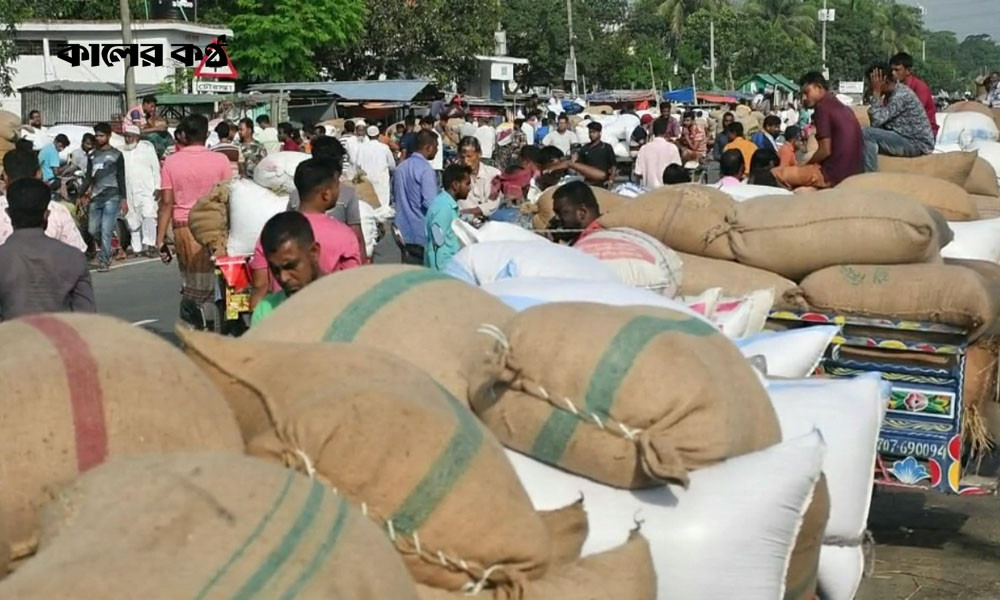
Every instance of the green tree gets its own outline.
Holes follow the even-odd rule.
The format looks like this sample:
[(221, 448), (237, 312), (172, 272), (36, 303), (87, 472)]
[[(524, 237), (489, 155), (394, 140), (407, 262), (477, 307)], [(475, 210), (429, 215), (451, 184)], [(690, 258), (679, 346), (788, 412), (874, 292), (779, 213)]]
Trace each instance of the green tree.
[(362, 0), (313, 0), (307, 3), (295, 0), (236, 0), (237, 12), (230, 17), (229, 22), (235, 35), (227, 50), (244, 79), (276, 82), (315, 79), (318, 74), (315, 56), (326, 47), (345, 47), (359, 35), (363, 20), (365, 7)]
[(719, 10), (730, 5), (728, 0), (663, 0), (657, 10), (658, 14), (667, 19), (671, 34), (676, 38), (680, 38), (683, 32), (686, 20), (689, 15), (701, 9), (708, 10)]
[(816, 13), (811, 4), (807, 3), (802, 0), (753, 0), (746, 5), (747, 14), (760, 19), (782, 33), (794, 43), (814, 45), (813, 35), (815, 30), (816, 20)]
[(412, 3), (399, 0), (380, 2), (367, 1), (368, 9), (363, 25), (359, 27), (357, 40), (345, 48), (330, 49), (318, 59), (333, 77), (356, 79), (374, 78), (383, 74), (390, 77), (434, 76), (443, 81), (462, 78), (473, 73), (476, 67), (475, 54), (492, 53), (495, 29), (499, 19), (496, 3), (473, 0), (422, 0)]

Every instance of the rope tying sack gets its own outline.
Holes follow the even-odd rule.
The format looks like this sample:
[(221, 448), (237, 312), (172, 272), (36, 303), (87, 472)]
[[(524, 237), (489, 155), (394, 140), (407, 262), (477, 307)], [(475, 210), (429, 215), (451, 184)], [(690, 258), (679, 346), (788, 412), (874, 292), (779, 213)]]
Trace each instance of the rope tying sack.
[[(414, 555), (426, 562), (436, 563), (445, 568), (459, 570), (473, 579), (462, 586), (461, 591), (471, 595), (481, 592), (490, 581), (493, 574), (504, 574), (501, 579), (493, 583), (505, 583), (521, 589), (523, 582), (504, 569), (505, 565), (497, 564), (484, 567), (470, 563), (464, 559), (450, 556), (440, 550), (426, 551), (422, 546), (418, 532), (414, 531), (408, 535), (398, 532), (392, 520), (378, 516), (371, 512), (366, 502), (360, 501), (360, 509), (363, 515), (377, 523), (385, 524), (387, 536), (400, 553)], [(289, 454), (285, 454), (285, 464), (290, 467), (297, 468), (299, 464), (291, 464), (290, 457), (296, 458), (310, 479), (315, 479), (317, 474), (313, 461), (306, 452), (298, 448), (292, 448)], [(339, 489), (329, 486), (334, 494), (340, 496)]]

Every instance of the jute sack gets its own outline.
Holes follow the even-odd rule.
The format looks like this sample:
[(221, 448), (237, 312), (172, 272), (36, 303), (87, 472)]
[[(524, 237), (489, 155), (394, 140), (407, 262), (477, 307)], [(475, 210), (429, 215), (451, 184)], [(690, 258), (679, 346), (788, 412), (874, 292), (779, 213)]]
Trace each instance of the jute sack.
[[(414, 578), (421, 583), (455, 591), (482, 581), (514, 590), (545, 572), (551, 553), (547, 528), (534, 508), (499, 443), (470, 411), (425, 374), (399, 359), (387, 362), (384, 375), (374, 378), (362, 375), (328, 378), (332, 385), (297, 398), (277, 421), (275, 429), (259, 435), (247, 445), (249, 455), (275, 460), (317, 476), (336, 489), (386, 530)], [(306, 379), (308, 370), (291, 374)]]
[(806, 277), (793, 297), (786, 297), (786, 301), (795, 302), (802, 310), (815, 310), (864, 316), (886, 317), (951, 325), (968, 329), (973, 338), (994, 323), (1000, 308), (1000, 286), (988, 282), (972, 269), (963, 266), (940, 264), (910, 264), (906, 265), (841, 265), (820, 270)]
[(19, 136), (19, 132), (21, 125), (21, 119), (14, 113), (0, 109), (0, 139), (12, 142), (16, 140)]
[[(867, 173), (850, 177), (837, 186), (837, 190), (881, 191), (910, 197), (925, 206), (936, 209), (949, 221), (960, 221), (975, 220), (979, 218), (978, 210), (966, 190), (959, 186), (944, 180), (928, 176), (898, 173)], [(882, 196), (874, 194), (869, 196), (878, 202)]]
[[(520, 313), (503, 327), (487, 328), (497, 340), (494, 356), (471, 380), (472, 407), (506, 446), (537, 459), (606, 484), (624, 488), (652, 487), (669, 480), (686, 484), (690, 470), (772, 445), (781, 439), (775, 413), (752, 368), (732, 343), (706, 321), (662, 307), (616, 307), (584, 303), (559, 303), (532, 307)], [(560, 369), (552, 368), (554, 351), (560, 353)]]
[(108, 317), (67, 313), (27, 317), (0, 324), (0, 346), (4, 349), (0, 364), (0, 380), (3, 384), (0, 420), (5, 425), (0, 447), (3, 458), (3, 479), (0, 483), (0, 509), (6, 512), (14, 559), (30, 554), (36, 546), (37, 514), (51, 488), (64, 484), (108, 459), (135, 454), (190, 449), (214, 449), (242, 452), (242, 444), (233, 414), (211, 382), (173, 346), (142, 329)]
[(982, 158), (977, 158), (974, 163), (973, 167), (964, 185), (965, 190), (970, 194), (990, 196), (994, 198), (1000, 196), (1000, 187), (996, 171), (990, 163)]
[(976, 205), (981, 219), (987, 219), (1000, 217), (1000, 198), (993, 196), (986, 195), (970, 194), (970, 198)]
[[(551, 186), (544, 191), (535, 202), (534, 207), (535, 211), (532, 217), (532, 228), (537, 231), (549, 229), (549, 224), (555, 215), (554, 208), (554, 194), (559, 186)], [(600, 211), (602, 215), (610, 212), (630, 203), (630, 199), (600, 187), (590, 186), (597, 200)]]
[(41, 552), (0, 584), (0, 599), (87, 598), (345, 598), (368, 600), (417, 598), (414, 583), (383, 533), (347, 501), (322, 483), (268, 463), (243, 456), (218, 453), (183, 453), (147, 456), (114, 461), (86, 474), (60, 493), (47, 509)]
[(785, 583), (785, 593), (782, 600), (813, 600), (816, 596), (820, 555), (830, 512), (830, 501), (829, 490), (825, 475), (821, 474), (815, 485), (812, 497), (804, 513), (801, 527), (795, 541), (789, 560)]
[(775, 289), (776, 300), (780, 301), (783, 294), (797, 286), (794, 282), (774, 273), (730, 261), (714, 259), (683, 253), (678, 253), (682, 259), (684, 276), (681, 282), (679, 293), (684, 296), (696, 296), (711, 288), (721, 288), (726, 296), (740, 297), (754, 291), (764, 289)]
[(213, 256), (224, 256), (227, 252), (229, 225), (229, 209), (230, 187), (231, 180), (226, 180), (215, 185), (209, 194), (198, 200), (190, 212), (188, 223), (192, 234), (198, 243), (209, 248)]
[[(639, 533), (633, 533), (625, 544), (617, 548), (585, 557), (573, 563), (551, 569), (543, 578), (527, 583), (519, 600), (653, 600), (656, 596), (656, 575), (648, 543)], [(465, 598), (488, 600), (515, 600), (504, 589), (487, 590), (471, 595), (443, 590), (418, 584), (417, 590), (420, 600), (458, 600)]]
[(710, 234), (718, 230), (724, 230), (727, 215), (735, 208), (736, 204), (731, 197), (716, 189), (698, 185), (677, 185), (662, 187), (645, 193), (617, 210), (613, 210), (601, 217), (600, 222), (605, 228), (627, 227), (641, 231), (656, 238), (673, 250), (715, 258), (734, 260), (734, 255), (725, 236), (718, 236), (710, 240)]
[(945, 109), (944, 113), (972, 112), (976, 112), (987, 116), (993, 118), (994, 115), (991, 109), (982, 103), (974, 101), (961, 101), (950, 105)]
[(585, 108), (583, 112), (586, 114), (597, 115), (611, 115), (615, 112), (612, 107), (608, 105), (592, 105)]
[(963, 395), (962, 430), (963, 443), (968, 443), (972, 456), (981, 456), (992, 449), (996, 444), (994, 433), (990, 431), (987, 418), (991, 405), (995, 406), (1000, 400), (998, 393), (998, 363), (1000, 363), (1000, 338), (993, 336), (984, 336), (966, 348), (964, 374)]
[(578, 501), (560, 509), (538, 512), (550, 540), (550, 550), (549, 561), (550, 565), (560, 565), (574, 562), (581, 557), (582, 549), (589, 533), (587, 514), (584, 508), (584, 502), (582, 496)]
[(351, 184), (345, 184), (354, 187), (357, 196), (372, 207), (376, 209), (382, 207), (377, 194), (373, 185), (367, 177), (359, 174), (354, 179)]
[(912, 158), (907, 158), (884, 156), (879, 156), (879, 172), (892, 172), (922, 175), (944, 179), (960, 186), (964, 186), (975, 164), (977, 156), (974, 152), (947, 152)]
[(937, 232), (934, 220), (927, 209), (913, 199), (896, 194), (850, 190), (824, 190), (812, 194), (791, 196), (764, 196), (738, 203), (727, 220), (728, 230), (716, 240), (727, 238), (738, 262), (774, 272), (793, 280), (832, 265), (845, 264), (887, 264), (925, 262), (938, 258)]
[(425, 268), (397, 265), (372, 265), (327, 275), (296, 294), (245, 335), (243, 339), (300, 342), (357, 342), (385, 350), (413, 363), (431, 375), (464, 404), (469, 384), (462, 365), (469, 356), (483, 356), (491, 345), (488, 339), (475, 333), (482, 323), (504, 322), (514, 314), (513, 310), (486, 292), (449, 276)]
[(869, 106), (863, 106), (853, 105), (851, 108), (857, 120), (862, 127), (867, 127), (871, 125), (869, 111)]

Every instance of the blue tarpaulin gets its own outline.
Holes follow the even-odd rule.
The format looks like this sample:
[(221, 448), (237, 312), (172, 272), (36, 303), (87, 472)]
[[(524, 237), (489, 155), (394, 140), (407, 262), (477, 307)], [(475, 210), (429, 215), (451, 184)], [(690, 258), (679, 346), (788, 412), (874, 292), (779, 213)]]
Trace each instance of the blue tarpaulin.
[(693, 87), (689, 87), (676, 90), (663, 92), (663, 99), (671, 102), (693, 104), (695, 103), (695, 91)]

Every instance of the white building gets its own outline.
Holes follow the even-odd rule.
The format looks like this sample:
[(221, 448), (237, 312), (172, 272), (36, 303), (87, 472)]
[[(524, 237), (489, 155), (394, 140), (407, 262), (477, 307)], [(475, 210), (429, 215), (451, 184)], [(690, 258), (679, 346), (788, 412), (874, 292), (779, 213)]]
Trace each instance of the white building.
[[(13, 86), (15, 90), (29, 85), (58, 80), (124, 84), (124, 63), (94, 66), (87, 59), (77, 66), (73, 66), (56, 55), (66, 44), (123, 44), (121, 26), (119, 21), (28, 21), (19, 24), (16, 41), (19, 57), (14, 66)], [(225, 35), (231, 39), (232, 32), (229, 28), (181, 21), (133, 21), (132, 26), (132, 42), (139, 45), (152, 44), (164, 46), (162, 66), (135, 66), (134, 71), (137, 86), (158, 84), (173, 74), (175, 67), (184, 66), (169, 57), (174, 44), (194, 44), (202, 49), (220, 35)], [(10, 97), (0, 97), (0, 109), (22, 114), (20, 94)]]

